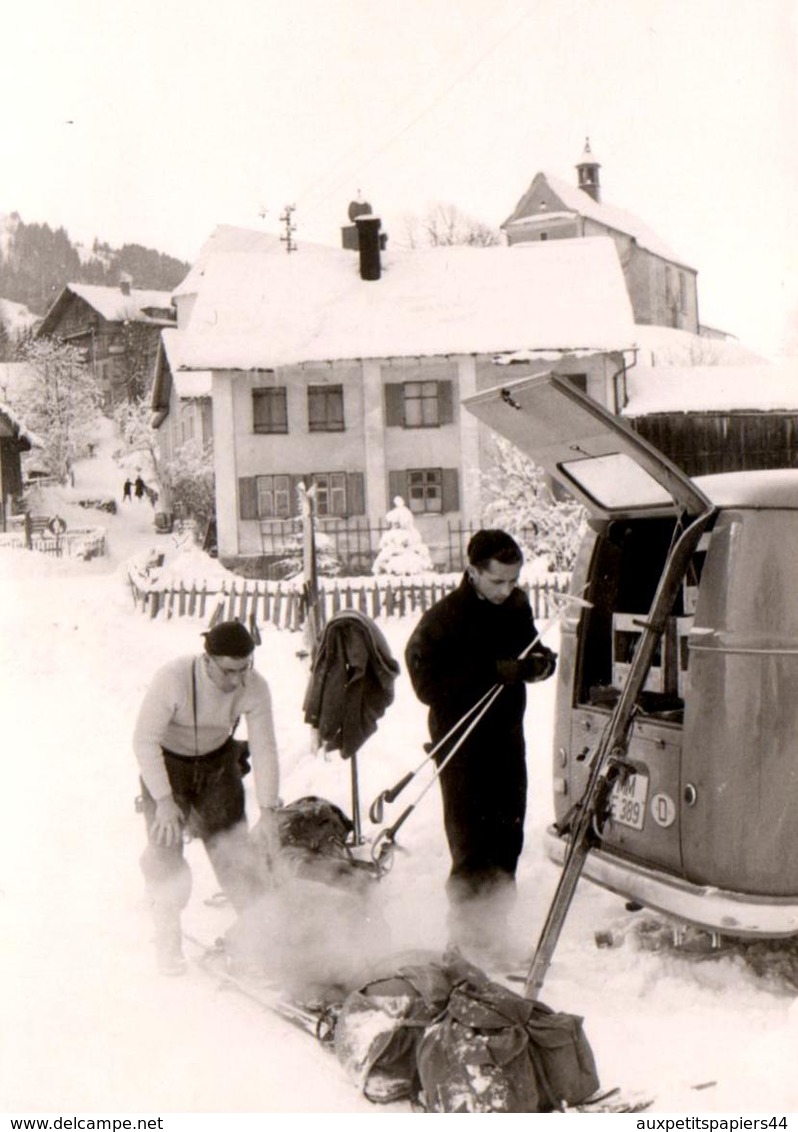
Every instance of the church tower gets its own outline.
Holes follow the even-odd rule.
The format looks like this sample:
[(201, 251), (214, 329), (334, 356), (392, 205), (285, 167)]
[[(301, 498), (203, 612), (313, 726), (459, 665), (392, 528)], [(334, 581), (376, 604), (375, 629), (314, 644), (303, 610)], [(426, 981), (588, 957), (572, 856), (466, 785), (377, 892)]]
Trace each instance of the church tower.
[(588, 136), (585, 143), (585, 147), (580, 161), (576, 166), (578, 173), (578, 187), (584, 191), (596, 202), (600, 203), (600, 185), (599, 174), (600, 164), (591, 153), (590, 140)]

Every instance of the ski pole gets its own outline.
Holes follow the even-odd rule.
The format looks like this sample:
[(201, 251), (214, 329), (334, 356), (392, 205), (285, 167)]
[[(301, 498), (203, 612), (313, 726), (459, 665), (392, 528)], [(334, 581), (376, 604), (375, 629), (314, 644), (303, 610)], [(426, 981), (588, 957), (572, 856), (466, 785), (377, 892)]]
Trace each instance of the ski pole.
[[(391, 788), (383, 791), (375, 798), (370, 807), (369, 814), (371, 822), (379, 825), (384, 819), (384, 804), (393, 802), (417, 775), (449, 740), (488, 699), (504, 686), (496, 683), (455, 722), (447, 733), (433, 746), (428, 749), (424, 758), (416, 768), (408, 772)], [(550, 619), (546, 625), (540, 629), (534, 638), (515, 659), (524, 659), (539, 642), (543, 636), (562, 619), (569, 604), (575, 603), (589, 608), (593, 603), (583, 600), (581, 596), (567, 594), (556, 616)], [(585, 591), (583, 586), (580, 594)]]
[(446, 743), (468, 720), (485, 702), (495, 689), (495, 684), (454, 723), (448, 732), (435, 744), (424, 748), (426, 752), (423, 759), (416, 768), (408, 772), (391, 788), (383, 791), (375, 798), (370, 807), (369, 812), (370, 820), (375, 824), (380, 824), (384, 819), (384, 804), (393, 802), (399, 795), (430, 761)]
[(380, 831), (373, 843), (371, 853), (374, 864), (383, 868), (383, 859), (394, 847), (396, 834), (440, 776), (459, 749), (502, 691), (504, 685), (498, 684), (491, 689), (483, 706), (454, 744), (414, 802), (406, 808), (393, 825)]

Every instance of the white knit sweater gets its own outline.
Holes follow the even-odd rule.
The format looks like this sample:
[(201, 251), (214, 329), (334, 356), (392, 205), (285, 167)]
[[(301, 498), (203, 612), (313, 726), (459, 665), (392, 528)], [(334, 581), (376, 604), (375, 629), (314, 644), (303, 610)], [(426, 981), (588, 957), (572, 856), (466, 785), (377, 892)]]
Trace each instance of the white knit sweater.
[[(230, 734), (236, 719), (243, 717), (250, 749), (257, 801), (262, 806), (275, 805), (279, 789), (279, 770), (270, 692), (266, 680), (254, 670), (248, 672), (241, 686), (230, 692), (221, 691), (211, 680), (207, 670), (208, 658), (204, 655), (197, 657), (181, 657), (166, 664), (156, 672), (142, 703), (134, 730), (133, 744), (143, 780), (156, 801), (171, 792), (162, 752), (162, 747), (184, 756), (206, 755), (222, 746)], [(196, 732), (192, 699), (192, 666), (196, 677)]]

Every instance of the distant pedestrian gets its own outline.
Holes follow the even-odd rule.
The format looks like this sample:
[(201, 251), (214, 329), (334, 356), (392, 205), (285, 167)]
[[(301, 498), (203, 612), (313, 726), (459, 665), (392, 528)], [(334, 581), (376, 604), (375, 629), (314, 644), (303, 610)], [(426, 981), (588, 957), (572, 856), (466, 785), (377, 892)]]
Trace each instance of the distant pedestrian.
[(145, 488), (145, 492), (153, 508), (156, 506), (159, 496), (158, 490), (148, 486)]
[(146, 487), (145, 483), (140, 475), (138, 475), (135, 480), (134, 489), (135, 497), (139, 500), (143, 499)]
[(132, 500), (132, 491), (133, 485), (131, 480), (128, 478), (124, 481), (123, 490), (123, 501), (128, 500)]

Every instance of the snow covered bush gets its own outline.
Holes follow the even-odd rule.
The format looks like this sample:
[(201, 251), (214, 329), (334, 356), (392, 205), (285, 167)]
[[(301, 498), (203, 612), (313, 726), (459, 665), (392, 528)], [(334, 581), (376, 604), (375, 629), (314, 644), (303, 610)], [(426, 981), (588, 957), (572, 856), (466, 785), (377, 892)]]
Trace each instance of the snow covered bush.
[[(303, 535), (301, 518), (293, 519), (294, 531), (285, 535), (283, 539), (282, 557), (273, 563), (272, 570), (281, 580), (289, 580), (301, 574), (304, 568), (303, 559)], [(341, 571), (341, 563), (336, 554), (333, 540), (323, 532), (316, 529), (314, 533), (314, 539), (316, 555), (316, 571), (321, 576), (337, 576)]]
[(586, 513), (583, 507), (572, 499), (558, 499), (554, 496), (543, 471), (510, 442), (502, 438), (495, 438), (493, 458), (482, 479), (483, 490), (489, 501), (483, 510), (483, 526), (503, 528), (517, 540), (524, 550), (526, 559), (545, 559), (547, 571), (567, 572), (572, 569), (576, 553), (585, 527)]
[(210, 521), (215, 518), (215, 481), (212, 444), (201, 445), (197, 441), (191, 440), (182, 445), (176, 452), (172, 460), (162, 466), (161, 473), (163, 483), (168, 489), (175, 511), (195, 520), (199, 530), (204, 531)]

